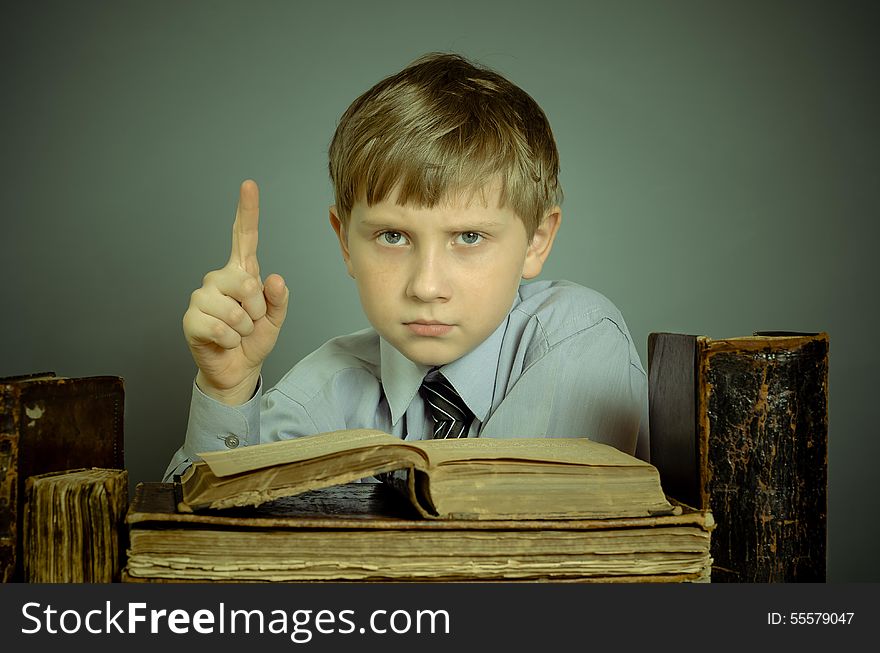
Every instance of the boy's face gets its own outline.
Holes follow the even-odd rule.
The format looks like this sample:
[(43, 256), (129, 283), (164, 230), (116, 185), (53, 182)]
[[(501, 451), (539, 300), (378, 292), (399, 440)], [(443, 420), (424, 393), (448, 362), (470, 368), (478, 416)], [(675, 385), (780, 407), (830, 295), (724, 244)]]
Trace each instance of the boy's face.
[(349, 274), (356, 280), (363, 308), (375, 330), (410, 360), (427, 366), (441, 366), (462, 357), (488, 338), (506, 316), (514, 300), (521, 279), (537, 277), (551, 247), (560, 219), (559, 208), (552, 209), (529, 243), (523, 221), (508, 208), (498, 208), (498, 190), (485, 193), (487, 202), (483, 203), (481, 194), (429, 208), (396, 205), (392, 196), (371, 207), (360, 201), (353, 206), (348, 226), (343, 227), (334, 206), (330, 211), (330, 221), (338, 235)]

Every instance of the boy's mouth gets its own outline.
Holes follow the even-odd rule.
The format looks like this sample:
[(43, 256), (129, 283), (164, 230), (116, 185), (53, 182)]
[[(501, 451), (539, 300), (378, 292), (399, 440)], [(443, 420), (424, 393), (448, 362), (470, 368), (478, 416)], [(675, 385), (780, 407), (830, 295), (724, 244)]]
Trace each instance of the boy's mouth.
[(405, 323), (403, 324), (414, 334), (419, 336), (432, 337), (442, 336), (448, 334), (452, 329), (454, 325), (431, 320), (419, 320)]

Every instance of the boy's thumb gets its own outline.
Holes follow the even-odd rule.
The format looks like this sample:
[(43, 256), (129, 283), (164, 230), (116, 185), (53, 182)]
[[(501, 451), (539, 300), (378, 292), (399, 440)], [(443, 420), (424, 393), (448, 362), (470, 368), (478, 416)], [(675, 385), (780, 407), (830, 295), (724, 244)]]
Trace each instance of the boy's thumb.
[(283, 278), (280, 275), (274, 274), (268, 277), (264, 283), (264, 295), (266, 300), (267, 310), (267, 317), (275, 326), (280, 326), (283, 322), (286, 316), (289, 298), (289, 290)]

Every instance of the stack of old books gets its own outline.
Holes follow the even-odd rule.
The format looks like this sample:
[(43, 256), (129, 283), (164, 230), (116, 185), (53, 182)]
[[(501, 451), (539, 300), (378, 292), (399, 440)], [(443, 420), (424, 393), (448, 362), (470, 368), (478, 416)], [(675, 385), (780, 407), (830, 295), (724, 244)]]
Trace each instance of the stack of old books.
[[(130, 545), (123, 580), (130, 582), (221, 581), (527, 581), (662, 582), (709, 580), (712, 513), (668, 502), (655, 467), (610, 447), (584, 439), (471, 439), (407, 442), (378, 431), (348, 430), (205, 455), (176, 484), (140, 483), (127, 515)], [(380, 474), (385, 483), (353, 482)]]
[(128, 480), (124, 465), (124, 384), (121, 376), (61, 377), (50, 371), (0, 378), (0, 582), (110, 582), (119, 579), (125, 536), (123, 520), (128, 504)]

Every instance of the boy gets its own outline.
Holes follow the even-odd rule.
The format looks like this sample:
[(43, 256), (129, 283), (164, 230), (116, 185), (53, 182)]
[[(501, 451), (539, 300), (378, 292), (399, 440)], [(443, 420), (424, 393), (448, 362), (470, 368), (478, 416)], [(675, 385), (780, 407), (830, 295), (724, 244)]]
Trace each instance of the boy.
[(260, 366), (273, 348), (287, 311), (289, 291), (279, 274), (261, 280), (257, 259), (258, 189), (251, 180), (241, 185), (230, 260), (224, 268), (209, 273), (193, 295), (183, 320), (185, 336), (198, 367), (185, 442), (169, 464), (165, 479), (183, 471), (201, 452), (347, 428), (376, 428), (410, 440), (437, 437), (587, 437), (647, 457), (647, 380), (623, 318), (611, 302), (596, 292), (568, 282), (520, 282), (537, 277), (548, 257), (561, 222), (557, 150), (546, 116), (532, 98), (505, 78), (455, 55), (430, 53), (356, 98), (339, 122), (329, 150), (329, 166), (336, 197), (329, 216), (349, 274), (356, 282), (363, 308), (373, 328), (331, 340), (297, 364), (270, 391), (262, 393)]

